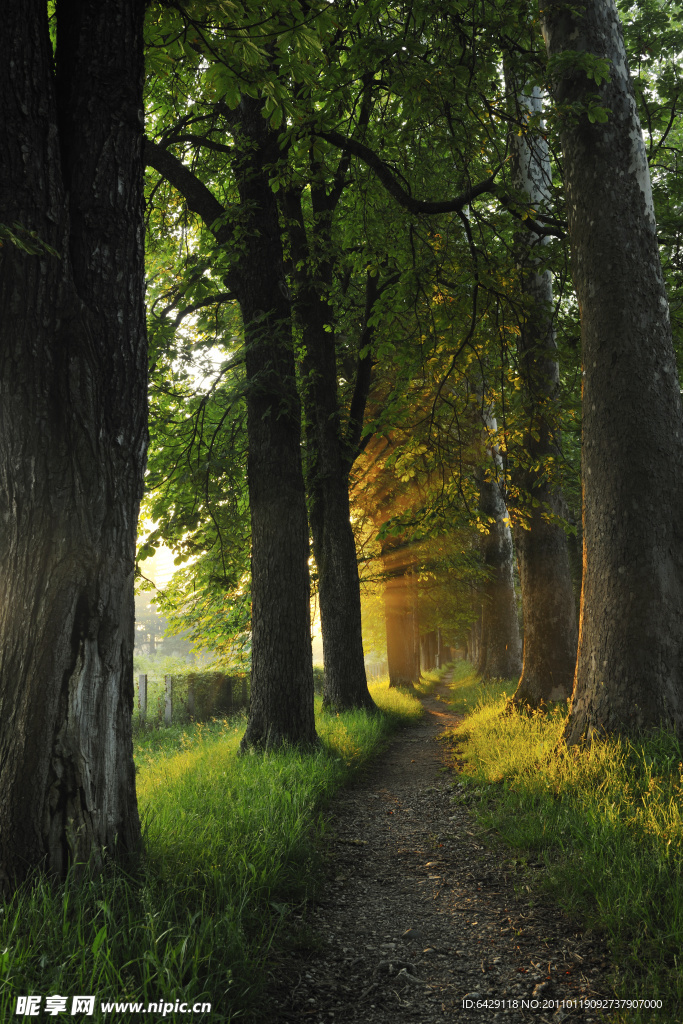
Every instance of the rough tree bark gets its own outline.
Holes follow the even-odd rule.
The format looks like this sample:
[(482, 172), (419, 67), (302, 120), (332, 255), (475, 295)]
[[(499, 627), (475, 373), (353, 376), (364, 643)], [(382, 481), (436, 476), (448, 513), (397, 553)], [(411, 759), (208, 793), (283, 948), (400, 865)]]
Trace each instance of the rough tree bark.
[[(252, 655), (250, 712), (242, 747), (268, 748), (284, 742), (305, 745), (317, 743), (314, 718), (311, 638), (308, 524), (301, 456), (301, 411), (296, 383), (290, 298), (285, 277), (278, 210), (265, 167), (279, 159), (277, 137), (262, 116), (262, 102), (244, 95), (230, 125), (241, 153), (234, 165), (240, 200), (238, 210), (243, 233), (239, 260), (224, 280), (240, 305), (245, 334), (247, 424), (249, 449), (247, 470), (252, 534)], [(218, 246), (228, 246), (233, 238), (225, 217), (226, 210), (200, 179), (164, 146), (146, 140), (145, 160), (184, 196), (189, 208), (214, 232)]]
[[(515, 522), (514, 539), (518, 558), (524, 626), (522, 675), (512, 700), (515, 706), (536, 708), (549, 701), (566, 700), (572, 691), (576, 660), (577, 630), (566, 534), (558, 519), (563, 517), (564, 503), (558, 486), (549, 481), (545, 470), (519, 468), (514, 475), (525, 523)], [(518, 364), (524, 390), (525, 426), (523, 447), (530, 466), (546, 463), (559, 455), (556, 421), (558, 413), (559, 371), (552, 316), (553, 293), (551, 272), (538, 267), (540, 252), (547, 239), (531, 230), (518, 238), (517, 251), (526, 306), (518, 342)], [(512, 131), (510, 136), (512, 185), (535, 211), (548, 203), (551, 171), (547, 144), (540, 134)], [(524, 96), (508, 73), (507, 89), (517, 96), (520, 117), (541, 113), (540, 91), (535, 87), (531, 96)]]
[(236, 287), (244, 322), (247, 380), (248, 480), (252, 536), (252, 655), (250, 711), (241, 748), (277, 746), (283, 742), (313, 744), (317, 741), (314, 716), (308, 556), (309, 550), (308, 524), (301, 456), (301, 411), (296, 381), (290, 300), (285, 278), (277, 205), (264, 167), (278, 159), (277, 134), (271, 131), (262, 115), (262, 101), (243, 96), (239, 109), (239, 126), (246, 145), (236, 168), (240, 199), (247, 219)]
[[(476, 669), (483, 679), (500, 678), (509, 679), (518, 677), (522, 669), (521, 653), (522, 649), (514, 584), (513, 544), (507, 509), (497, 480), (482, 472), (479, 487), (479, 513), (489, 522), (488, 531), (482, 538), (481, 545), (484, 565), (489, 574), (483, 588), (480, 649)], [(485, 427), (486, 440), (496, 429), (496, 419), (487, 413)], [(498, 477), (503, 473), (500, 456), (494, 448), (491, 453)]]
[(578, 660), (572, 706), (565, 732), (567, 743), (576, 743), (598, 731), (635, 732), (663, 725), (683, 732), (683, 693), (680, 664), (683, 649), (682, 536), (680, 511), (683, 479), (683, 419), (666, 293), (660, 265), (648, 165), (625, 55), (622, 30), (614, 0), (594, 0), (573, 7), (551, 0), (544, 4), (542, 24), (550, 58), (570, 51), (596, 55), (610, 61), (610, 80), (598, 86), (580, 70), (566, 70), (555, 80), (555, 100), (567, 110), (597, 91), (609, 113), (608, 123), (590, 123), (586, 115), (566, 114), (562, 138), (574, 280), (581, 312), (583, 377), (583, 480), (584, 568)]
[(60, 0), (57, 11), (58, 51), (54, 61), (44, 0), (6, 0), (0, 62), (2, 146), (0, 153), (0, 221), (34, 231), (60, 255), (27, 255), (11, 244), (0, 249), (0, 502), (3, 525), (0, 540), (0, 859), (3, 879), (15, 882), (36, 865), (63, 876), (71, 862), (99, 865), (104, 848), (114, 855), (133, 855), (140, 838), (132, 750), (134, 604), (133, 583), (137, 521), (147, 446), (147, 361), (144, 307), (142, 151), (142, 0)]

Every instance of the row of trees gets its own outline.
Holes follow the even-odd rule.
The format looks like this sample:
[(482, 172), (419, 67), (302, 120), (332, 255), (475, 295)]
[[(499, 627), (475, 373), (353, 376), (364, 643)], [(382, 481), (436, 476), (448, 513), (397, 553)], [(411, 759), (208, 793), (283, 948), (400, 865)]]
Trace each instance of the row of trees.
[[(255, 11), (247, 4), (167, 3), (146, 11), (147, 124), (143, 135), (143, 7), (133, 0), (61, 0), (57, 6), (9, 1), (3, 70), (7, 148), (0, 160), (3, 236), (0, 300), (7, 337), (0, 355), (4, 515), (0, 761), (5, 796), (0, 807), (0, 856), (8, 879), (43, 861), (57, 874), (109, 846), (131, 852), (139, 839), (131, 745), (134, 541), (145, 461), (147, 396), (142, 263), (142, 164), (150, 169), (146, 212), (152, 432), (146, 509), (158, 524), (142, 555), (162, 537), (188, 562), (166, 597), (178, 618), (215, 638), (250, 633), (253, 698), (243, 747), (315, 742), (310, 638), (309, 525), (321, 612), (328, 705), (372, 708), (363, 662), (359, 568), (387, 580), (387, 617), (410, 660), (404, 633), (416, 585), (466, 589), (486, 569), (482, 646), (491, 674), (509, 674), (519, 654), (512, 591), (510, 519), (520, 566), (526, 636), (518, 701), (540, 703), (570, 690), (577, 633), (564, 523), (576, 498), (570, 428), (576, 315), (565, 267), (568, 236), (582, 333), (584, 564), (577, 671), (567, 739), (574, 743), (599, 728), (680, 727), (680, 550), (673, 508), (680, 487), (680, 398), (647, 162), (617, 12), (612, 0), (544, 5), (541, 36), (533, 7), (517, 2), (492, 6), (482, 21), (477, 5), (273, 2)], [(649, 118), (655, 145), (673, 134), (674, 86)], [(554, 105), (544, 126), (538, 88), (549, 86)]]

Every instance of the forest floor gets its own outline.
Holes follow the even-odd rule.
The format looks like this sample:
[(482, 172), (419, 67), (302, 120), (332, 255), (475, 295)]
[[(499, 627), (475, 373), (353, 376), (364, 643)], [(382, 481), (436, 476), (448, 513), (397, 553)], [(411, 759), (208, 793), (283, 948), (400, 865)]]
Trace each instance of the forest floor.
[(458, 767), (452, 747), (436, 738), (463, 719), (447, 707), (448, 683), (443, 680), (430, 695), (421, 698), (426, 712), (419, 725), (400, 731), (387, 750), (348, 788), (339, 792), (329, 808), (326, 838), (328, 878), (316, 901), (294, 923), (290, 949), (275, 956), (263, 1024), (431, 1024), (456, 1019), (463, 1022), (532, 1021), (546, 1024), (579, 1019), (587, 1024), (610, 1015), (579, 1003), (613, 996), (608, 958), (598, 936), (584, 931), (553, 904), (531, 877), (539, 863), (520, 873), (516, 853), (482, 832), (468, 808), (458, 801)]

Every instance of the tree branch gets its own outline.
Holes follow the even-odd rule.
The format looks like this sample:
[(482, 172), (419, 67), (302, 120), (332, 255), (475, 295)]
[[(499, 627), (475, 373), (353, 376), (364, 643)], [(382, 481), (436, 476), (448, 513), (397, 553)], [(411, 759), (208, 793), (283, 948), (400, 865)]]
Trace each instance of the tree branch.
[(184, 134), (179, 134), (168, 137), (164, 140), (167, 145), (180, 142), (187, 142), (215, 151), (228, 154), (234, 154), (235, 151), (233, 147), (217, 142), (206, 137), (192, 133), (186, 133)]
[(452, 199), (441, 201), (428, 201), (416, 199), (407, 192), (399, 182), (390, 167), (373, 150), (354, 139), (346, 137), (335, 131), (313, 133), (346, 152), (356, 156), (372, 169), (389, 193), (398, 203), (411, 212), (417, 214), (436, 214), (460, 211), (481, 195), (491, 192), (511, 215), (524, 222), (527, 228), (542, 237), (551, 236), (565, 239), (566, 235), (559, 227), (545, 227), (537, 220), (522, 215), (511, 208), (511, 203), (495, 182), (495, 178), (502, 164), (486, 179), (471, 187)]
[[(369, 350), (375, 328), (369, 323), (376, 301), (387, 288), (397, 282), (401, 276), (395, 272), (379, 287), (378, 277), (368, 274), (366, 280), (366, 300), (363, 330), (359, 339), (356, 376), (350, 409), (345, 441), (346, 448), (349, 453), (346, 462), (348, 473), (355, 461), (368, 444), (371, 435), (362, 436), (366, 406), (372, 380), (372, 371), (376, 361)], [(362, 349), (368, 349), (367, 353), (361, 356)]]
[[(567, 237), (566, 231), (562, 231), (560, 227), (563, 223), (552, 218), (548, 218), (548, 223), (559, 225), (555, 227), (551, 226), (547, 227), (538, 220), (524, 215), (513, 208), (511, 201), (508, 197), (501, 192), (496, 191), (496, 197), (500, 203), (513, 217), (522, 222), (526, 228), (541, 237), (553, 236), (562, 239)], [(564, 228), (568, 228), (568, 224), (564, 224)], [(546, 219), (541, 216), (542, 221)]]
[(347, 138), (336, 131), (318, 132), (311, 132), (331, 144), (356, 156), (372, 169), (391, 196), (406, 209), (415, 214), (438, 214), (458, 211), (482, 194), (496, 191), (495, 177), (501, 167), (495, 170), (487, 179), (467, 189), (458, 196), (450, 200), (432, 202), (415, 199), (404, 189), (387, 163), (367, 146), (354, 139)]
[[(145, 138), (144, 151), (145, 164), (155, 169), (185, 198), (188, 208), (199, 216), (207, 227), (212, 231), (214, 223), (226, 214), (226, 210), (210, 191), (183, 162), (162, 146)], [(232, 230), (224, 224), (213, 232), (220, 245), (226, 242)]]
[(178, 326), (186, 316), (208, 306), (230, 301), (236, 298), (232, 292), (223, 292), (211, 296), (201, 301), (194, 303), (178, 313), (174, 320), (172, 325), (174, 328)]
[[(336, 208), (346, 184), (348, 171), (352, 154), (348, 149), (344, 149), (340, 158), (327, 199), (328, 209), (332, 210)], [(371, 84), (374, 76), (368, 73), (363, 79), (363, 85), (361, 107), (358, 122), (358, 129), (361, 131), (368, 127), (372, 103), (372, 97)]]

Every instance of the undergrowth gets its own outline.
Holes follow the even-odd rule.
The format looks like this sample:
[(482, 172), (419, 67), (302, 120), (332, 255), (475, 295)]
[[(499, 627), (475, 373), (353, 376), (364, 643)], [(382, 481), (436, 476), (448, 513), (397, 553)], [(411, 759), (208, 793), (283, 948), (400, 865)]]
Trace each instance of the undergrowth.
[[(173, 726), (191, 723), (195, 716), (191, 713), (188, 701), (190, 688), (194, 690), (196, 717), (206, 720), (213, 714), (223, 715), (227, 696), (225, 690), (227, 679), (231, 680), (231, 698), (226, 701), (233, 715), (248, 702), (248, 674), (239, 667), (210, 663), (200, 666), (189, 664), (181, 658), (173, 656), (153, 656), (137, 655), (134, 660), (134, 689), (133, 733), (136, 740), (140, 733), (168, 727), (164, 724), (166, 707), (166, 677), (170, 675), (173, 681), (172, 698), (172, 716)], [(139, 680), (142, 674), (146, 675), (147, 707), (143, 715), (140, 701)]]
[[(683, 976), (680, 969), (683, 944), (683, 820), (681, 814), (683, 791), (683, 745), (664, 730), (637, 741), (620, 738), (597, 739), (584, 749), (567, 748), (560, 742), (567, 711), (566, 704), (553, 707), (548, 714), (503, 713), (515, 683), (482, 685), (469, 666), (461, 666), (453, 685), (453, 707), (470, 713), (452, 736), (463, 762), (463, 799), (472, 805), (483, 827), (493, 829), (507, 845), (545, 859), (544, 884), (565, 910), (605, 936), (617, 971), (614, 988), (621, 998), (662, 999), (663, 1007), (656, 1016), (673, 1023), (683, 1021)], [(627, 1011), (609, 1017), (612, 1021), (636, 1022), (652, 1020), (653, 1010)]]
[[(236, 756), (245, 720), (231, 719), (140, 734), (136, 744), (138, 796), (145, 837), (144, 850), (134, 877), (111, 865), (103, 877), (52, 885), (40, 876), (27, 883), (0, 908), (0, 1020), (14, 1019), (18, 996), (68, 996), (67, 1016), (73, 995), (96, 995), (95, 1012), (83, 1020), (131, 1021), (131, 1012), (101, 1014), (102, 1000), (211, 1004), (211, 1015), (192, 1014), (191, 1020), (232, 1021), (260, 1017), (258, 1001), (268, 950), (287, 922), (291, 908), (301, 903), (317, 883), (320, 861), (319, 838), (325, 827), (322, 811), (333, 793), (384, 746), (392, 731), (419, 718), (423, 710), (416, 698), (389, 688), (385, 681), (370, 688), (383, 713), (373, 716), (360, 712), (336, 715), (323, 712), (317, 699), (317, 725), (323, 748), (307, 754), (290, 749), (262, 755)], [(165, 1019), (189, 1019), (170, 1011)]]
[(442, 680), (453, 672), (454, 668), (453, 664), (449, 663), (443, 667), (438, 669), (429, 670), (422, 672), (420, 680), (414, 687), (415, 692), (422, 696), (433, 694), (434, 691)]

